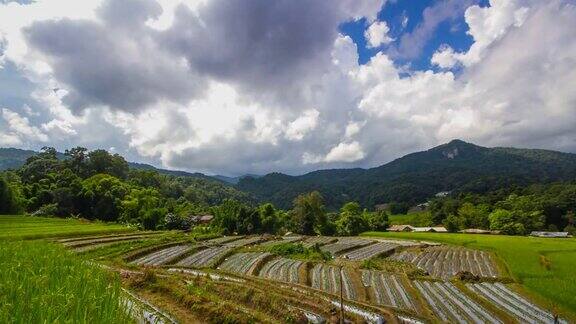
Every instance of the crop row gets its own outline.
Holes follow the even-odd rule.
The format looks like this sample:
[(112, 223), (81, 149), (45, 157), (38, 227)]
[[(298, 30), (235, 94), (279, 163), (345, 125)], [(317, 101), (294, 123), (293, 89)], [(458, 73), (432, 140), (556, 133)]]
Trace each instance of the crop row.
[[(340, 275), (340, 268), (322, 264), (318, 264), (312, 268), (312, 287), (321, 290), (334, 294), (339, 295), (341, 290)], [(343, 284), (342, 288), (345, 298), (352, 300), (357, 300), (357, 294), (352, 283), (351, 278), (346, 269), (342, 269), (342, 278)]]
[(215, 245), (222, 244), (226, 243), (243, 238), (243, 236), (222, 236), (224, 237), (220, 237), (204, 241), (205, 244), (211, 245)]
[(399, 261), (409, 262), (426, 271), (432, 276), (440, 278), (447, 279), (462, 271), (467, 271), (479, 276), (486, 277), (497, 277), (498, 273), (492, 257), (488, 252), (459, 248), (437, 247), (439, 248), (430, 248), (420, 253), (416, 252), (406, 251), (391, 257), (391, 259)]
[(232, 247), (222, 246), (214, 246), (199, 251), (185, 258), (176, 264), (179, 266), (194, 267), (198, 268), (203, 267), (207, 267), (211, 266), (223, 256), (227, 253), (232, 250)]
[(168, 263), (179, 256), (180, 256), (189, 251), (193, 247), (189, 245), (177, 245), (154, 252), (132, 261), (133, 264), (145, 266), (156, 266)]
[(499, 319), (490, 313), (481, 306), (460, 291), (452, 284), (448, 282), (440, 282), (414, 281), (414, 284), (423, 296), (432, 309), (435, 315), (445, 322), (470, 323), (502, 323)]
[(263, 239), (262, 237), (255, 236), (257, 237), (248, 237), (226, 243), (223, 245), (235, 247), (240, 247), (255, 244), (264, 240)]
[(78, 248), (84, 246), (91, 245), (95, 245), (113, 242), (118, 242), (122, 241), (133, 240), (151, 237), (153, 235), (145, 235), (139, 234), (141, 235), (134, 235), (112, 236), (81, 240), (72, 241), (63, 243), (66, 247), (73, 248)]
[[(531, 323), (554, 323), (554, 318), (552, 314), (538, 307), (500, 283), (491, 284), (489, 283), (481, 283), (477, 284), (467, 284), (467, 287), (474, 292), (511, 314), (522, 322)], [(560, 323), (568, 323), (563, 320), (559, 320)]]
[(321, 247), (322, 251), (331, 253), (333, 255), (349, 250), (356, 248), (362, 247), (374, 242), (374, 241), (364, 239), (352, 238), (340, 238), (337, 242), (325, 245)]
[(318, 236), (314, 237), (310, 237), (304, 240), (303, 242), (303, 246), (308, 248), (313, 246), (317, 244), (321, 246), (321, 245), (325, 245), (331, 243), (336, 242), (337, 239), (330, 237), (321, 236)]
[(343, 254), (341, 257), (347, 259), (351, 260), (358, 261), (369, 259), (382, 254), (388, 253), (395, 250), (398, 246), (397, 244), (386, 242), (380, 242), (375, 244), (374, 244), (363, 247)]
[(256, 266), (267, 257), (272, 255), (268, 253), (250, 252), (248, 253), (241, 253), (235, 254), (226, 259), (219, 268), (226, 271), (233, 272), (239, 274), (252, 274)]
[(264, 278), (281, 281), (293, 283), (299, 283), (300, 279), (299, 270), (303, 263), (302, 261), (295, 260), (284, 258), (276, 258), (265, 264), (261, 270), (259, 276)]
[(380, 305), (386, 305), (404, 309), (415, 309), (413, 298), (409, 295), (400, 278), (396, 276), (377, 271), (362, 270), (362, 279), (363, 285), (371, 290), (375, 298), (375, 302)]
[(99, 235), (82, 236), (78, 237), (66, 238), (56, 240), (56, 241), (65, 245), (69, 243), (84, 241), (103, 239), (112, 238), (117, 238), (135, 236), (150, 235), (154, 235), (154, 232), (131, 232), (127, 233), (122, 233)]

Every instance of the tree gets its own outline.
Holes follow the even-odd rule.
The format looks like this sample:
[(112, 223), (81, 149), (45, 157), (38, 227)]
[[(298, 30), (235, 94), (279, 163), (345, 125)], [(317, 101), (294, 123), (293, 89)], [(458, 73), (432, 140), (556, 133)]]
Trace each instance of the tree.
[(65, 150), (65, 155), (69, 158), (65, 162), (69, 167), (72, 170), (79, 176), (85, 175), (86, 167), (85, 163), (87, 156), (87, 149), (82, 147), (77, 147), (69, 150)]
[(444, 225), (447, 230), (452, 233), (457, 232), (461, 229), (462, 225), (462, 219), (455, 215), (451, 214), (444, 221)]
[(365, 217), (369, 226), (370, 230), (377, 231), (386, 231), (389, 226), (389, 216), (387, 212), (383, 210), (372, 213), (365, 213)]
[(368, 229), (368, 225), (365, 219), (362, 215), (362, 211), (360, 205), (355, 202), (347, 203), (341, 208), (340, 217), (336, 224), (338, 234), (347, 236), (351, 236), (356, 235), (367, 230)]
[(21, 213), (23, 208), (22, 203), (16, 191), (8, 181), (3, 177), (5, 176), (0, 175), (0, 214), (16, 214)]
[(276, 233), (279, 229), (280, 225), (276, 210), (272, 204), (268, 203), (261, 205), (258, 209), (260, 217), (260, 220), (263, 232), (272, 234)]
[(102, 174), (98, 174), (83, 181), (83, 188), (81, 193), (84, 209), (81, 213), (88, 218), (97, 219), (108, 221), (114, 221), (118, 220), (122, 207), (122, 201), (129, 191), (129, 187), (119, 179), (110, 175)]
[(88, 159), (87, 168), (90, 175), (94, 175), (96, 174), (103, 173), (111, 175), (120, 179), (126, 179), (128, 175), (129, 171), (129, 167), (127, 163), (124, 158), (117, 154), (112, 155), (104, 150), (95, 150), (88, 153)]
[(301, 234), (307, 235), (311, 235), (315, 233), (315, 227), (320, 219), (325, 218), (325, 210), (322, 197), (320, 193), (316, 191), (313, 192), (299, 195), (294, 201), (294, 205), (292, 213), (295, 223), (296, 231)]

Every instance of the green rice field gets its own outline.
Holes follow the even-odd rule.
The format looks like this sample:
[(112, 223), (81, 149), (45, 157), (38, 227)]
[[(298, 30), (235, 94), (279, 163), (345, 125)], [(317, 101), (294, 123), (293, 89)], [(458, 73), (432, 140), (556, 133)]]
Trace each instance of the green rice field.
[(120, 224), (110, 224), (98, 222), (88, 222), (84, 220), (53, 218), (47, 218), (17, 215), (19, 216), (0, 216), (0, 240), (5, 239), (36, 239), (54, 237), (58, 237), (77, 236), (94, 234), (115, 233), (134, 231), (135, 230)]

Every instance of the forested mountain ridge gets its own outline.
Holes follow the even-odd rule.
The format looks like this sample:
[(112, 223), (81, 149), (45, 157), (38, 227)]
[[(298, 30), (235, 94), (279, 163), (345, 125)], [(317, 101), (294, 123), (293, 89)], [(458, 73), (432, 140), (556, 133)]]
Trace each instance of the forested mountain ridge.
[(576, 154), (537, 149), (493, 148), (482, 147), (459, 140), (455, 140), (425, 151), (412, 153), (381, 166), (369, 169), (353, 169), (321, 170), (298, 176), (291, 176), (279, 173), (272, 173), (257, 179), (248, 177), (240, 180), (236, 188), (253, 194), (260, 201), (269, 201), (282, 208), (286, 208), (299, 193), (317, 190), (324, 196), (327, 207), (336, 208), (347, 201), (359, 201), (364, 207), (372, 208), (377, 204), (392, 202), (401, 202), (409, 205), (424, 201), (442, 191), (456, 191), (483, 192), (513, 185), (524, 185), (557, 181), (570, 181), (576, 179)]

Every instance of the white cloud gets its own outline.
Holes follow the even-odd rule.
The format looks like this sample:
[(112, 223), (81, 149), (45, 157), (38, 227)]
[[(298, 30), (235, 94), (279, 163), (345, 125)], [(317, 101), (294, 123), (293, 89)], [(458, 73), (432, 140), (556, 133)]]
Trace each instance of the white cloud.
[(296, 119), (289, 124), (285, 134), (286, 138), (293, 141), (298, 141), (303, 139), (305, 135), (316, 127), (318, 122), (318, 118), (320, 114), (318, 110), (313, 109), (304, 112), (304, 114)]
[(376, 21), (369, 26), (365, 32), (364, 36), (368, 42), (368, 47), (378, 47), (382, 45), (385, 45), (395, 40), (388, 35), (390, 30), (388, 26), (385, 21)]
[(7, 125), (7, 132), (2, 132), (2, 141), (22, 143), (23, 142), (35, 142), (33, 141), (46, 142), (49, 140), (48, 136), (38, 128), (31, 125), (28, 119), (11, 110), (6, 108), (1, 108), (2, 117)]
[[(407, 153), (459, 138), (485, 145), (511, 145), (560, 149), (575, 152), (576, 96), (572, 86), (576, 83), (576, 8), (566, 1), (491, 1), (491, 8), (471, 7), (465, 13), (474, 43), (469, 51), (458, 53), (446, 45), (433, 55), (432, 62), (445, 70), (459, 65), (463, 69), (456, 76), (450, 71), (413, 71), (395, 64), (394, 57), (381, 52), (364, 65), (359, 66), (356, 46), (350, 37), (338, 35), (336, 26), (363, 13), (373, 20), (380, 1), (363, 2), (340, 0), (327, 21), (309, 16), (306, 23), (324, 30), (318, 33), (295, 33), (293, 40), (306, 55), (275, 56), (283, 29), (274, 30), (273, 37), (257, 44), (257, 50), (238, 53), (246, 44), (230, 44), (225, 36), (246, 31), (242, 19), (215, 26), (222, 29), (206, 35), (216, 44), (225, 44), (225, 68), (206, 58), (204, 72), (181, 70), (179, 78), (202, 78), (205, 82), (201, 92), (187, 100), (176, 100), (147, 91), (152, 100), (145, 105), (122, 111), (119, 107), (91, 104), (81, 111), (75, 111), (63, 100), (70, 90), (62, 86), (62, 68), (29, 48), (19, 29), (37, 20), (56, 19), (69, 15), (74, 23), (80, 18), (100, 25), (114, 44), (132, 47), (121, 40), (130, 36), (126, 31), (117, 34), (86, 9), (74, 13), (47, 8), (47, 2), (40, 0), (28, 12), (18, 4), (0, 5), (0, 33), (6, 37), (6, 61), (17, 63), (20, 73), (36, 86), (27, 105), (6, 106), (0, 119), (0, 145), (23, 146), (53, 145), (62, 148), (80, 145), (91, 147), (111, 147), (130, 158), (161, 162), (163, 166), (212, 173), (238, 174), (277, 171), (297, 173), (325, 167), (375, 166)], [(184, 67), (197, 62), (186, 56), (197, 47), (175, 49), (165, 44), (190, 46), (189, 30), (170, 35), (182, 36), (181, 42), (160, 42), (154, 35), (169, 33), (174, 22), (187, 20), (172, 13), (180, 1), (161, 0), (164, 11), (157, 20), (147, 20), (144, 25), (150, 28), (132, 49), (147, 48), (143, 55), (129, 55), (116, 62), (120, 68), (106, 71), (125, 71), (129, 85), (137, 84), (131, 80), (145, 81), (146, 90), (156, 81), (141, 77), (148, 67), (163, 70), (172, 58)], [(451, 15), (448, 9), (463, 6), (453, 0), (450, 6), (432, 11), (426, 30), (409, 38), (406, 44), (427, 38), (438, 22)], [(234, 12), (217, 11), (205, 21), (211, 23)], [(201, 7), (191, 9), (191, 16), (207, 13)], [(269, 29), (279, 25), (266, 25), (266, 18), (257, 21)], [(151, 65), (146, 63), (153, 57), (164, 58)], [(371, 29), (382, 28), (381, 22), (374, 22)], [(144, 69), (124, 69), (132, 64)], [(308, 43), (305, 47), (300, 41), (305, 35)], [(116, 74), (103, 73), (103, 80)], [(382, 39), (375, 39), (373, 44), (383, 44)], [(342, 14), (348, 7), (354, 14)], [(58, 0), (60, 4), (74, 4)], [(88, 6), (96, 7), (96, 0)], [(242, 35), (249, 40), (249, 32)]]
[(324, 160), (326, 162), (346, 162), (348, 163), (357, 161), (363, 159), (365, 155), (359, 142), (356, 141), (348, 143), (340, 143), (329, 151)]
[(518, 0), (491, 0), (489, 7), (472, 6), (467, 9), (465, 13), (465, 20), (469, 27), (468, 34), (474, 38), (474, 43), (467, 52), (461, 53), (454, 52), (450, 47), (442, 46), (434, 55), (431, 62), (443, 68), (449, 68), (454, 67), (458, 61), (465, 66), (470, 66), (479, 62), (489, 47), (504, 36), (510, 28), (519, 27), (523, 24), (529, 12), (529, 8), (525, 6), (526, 1)]

